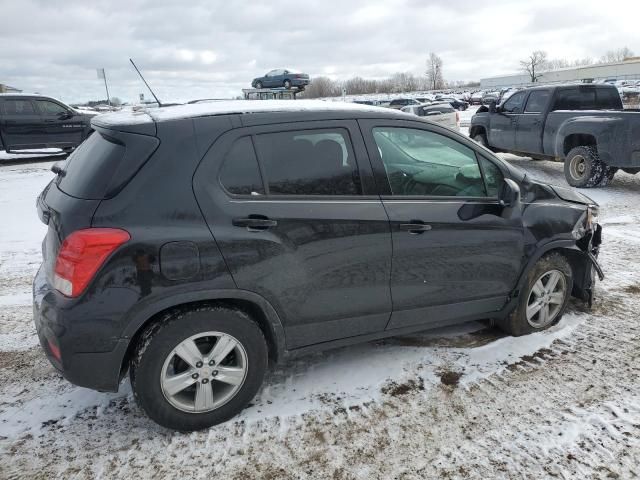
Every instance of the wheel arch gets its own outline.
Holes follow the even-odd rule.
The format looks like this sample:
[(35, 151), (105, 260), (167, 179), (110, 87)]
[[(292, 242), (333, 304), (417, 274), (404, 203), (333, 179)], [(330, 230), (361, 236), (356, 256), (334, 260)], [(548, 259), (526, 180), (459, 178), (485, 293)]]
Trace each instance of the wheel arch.
[(266, 340), (270, 359), (275, 362), (280, 361), (285, 355), (286, 349), (284, 329), (277, 313), (268, 301), (256, 293), (242, 290), (218, 290), (205, 292), (194, 292), (170, 297), (138, 314), (125, 331), (124, 338), (128, 339), (128, 344), (124, 355), (121, 361), (120, 379), (126, 374), (131, 356), (135, 351), (138, 341), (146, 330), (158, 322), (167, 314), (171, 312), (191, 309), (200, 306), (213, 305), (239, 309), (248, 314), (263, 332)]
[(597, 138), (593, 135), (588, 133), (572, 133), (565, 136), (562, 143), (562, 151), (564, 158), (574, 148), (581, 146), (588, 146), (598, 148)]
[(480, 134), (484, 134), (485, 136), (488, 134), (484, 125), (475, 125), (470, 128), (469, 137), (472, 138), (477, 135)]

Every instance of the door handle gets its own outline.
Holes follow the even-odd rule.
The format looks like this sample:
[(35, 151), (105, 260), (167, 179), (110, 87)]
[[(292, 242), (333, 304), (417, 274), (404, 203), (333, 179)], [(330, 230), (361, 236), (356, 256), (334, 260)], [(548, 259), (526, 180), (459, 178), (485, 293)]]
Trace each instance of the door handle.
[(266, 230), (273, 227), (277, 226), (277, 221), (268, 218), (263, 216), (253, 215), (248, 216), (250, 217), (242, 218), (234, 218), (232, 221), (232, 225), (234, 226), (247, 228), (247, 230), (252, 231), (259, 231)]
[(424, 223), (425, 222), (415, 220), (411, 220), (410, 223), (406, 223), (400, 224), (400, 230), (405, 231), (411, 234), (419, 234), (423, 233), (432, 229), (432, 226)]

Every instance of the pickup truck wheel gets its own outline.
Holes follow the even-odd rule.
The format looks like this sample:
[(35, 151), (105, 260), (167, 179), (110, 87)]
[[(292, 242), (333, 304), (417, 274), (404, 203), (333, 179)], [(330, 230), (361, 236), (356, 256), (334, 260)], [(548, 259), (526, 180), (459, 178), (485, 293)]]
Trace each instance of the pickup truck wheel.
[(589, 146), (580, 146), (572, 149), (567, 155), (564, 164), (564, 171), (566, 180), (571, 186), (581, 188), (587, 188), (594, 187), (600, 184), (605, 175), (607, 167), (600, 159), (595, 147)]
[(485, 147), (485, 148), (489, 148), (488, 142), (487, 139), (486, 134), (482, 133), (481, 133), (474, 135), (473, 140), (477, 143)]
[(171, 312), (144, 332), (138, 343), (130, 365), (130, 377), (134, 396), (138, 404), (154, 421), (165, 427), (181, 431), (191, 431), (207, 428), (232, 418), (246, 406), (261, 386), (268, 363), (266, 339), (258, 326), (246, 313), (238, 309), (219, 306), (204, 306)]
[(613, 179), (618, 169), (617, 167), (608, 167), (608, 165), (605, 169), (605, 173), (600, 183), (599, 182), (599, 186), (607, 186)]
[(563, 315), (571, 295), (573, 284), (572, 270), (566, 258), (558, 253), (550, 253), (539, 260), (528, 274), (524, 288), (520, 291), (517, 308), (505, 319), (498, 321), (498, 326), (506, 332), (514, 336), (519, 336), (543, 330), (558, 322)]

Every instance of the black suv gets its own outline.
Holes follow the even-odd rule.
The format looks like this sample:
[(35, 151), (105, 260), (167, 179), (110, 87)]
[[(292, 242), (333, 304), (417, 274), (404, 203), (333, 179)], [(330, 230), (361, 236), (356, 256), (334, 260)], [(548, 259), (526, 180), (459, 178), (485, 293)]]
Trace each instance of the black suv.
[(232, 417), (245, 407), (259, 389), (269, 360), (476, 319), (492, 319), (514, 336), (544, 329), (560, 319), (571, 295), (591, 301), (601, 228), (597, 223), (597, 206), (588, 198), (571, 190), (538, 183), (464, 136), (430, 122), (392, 110), (341, 103), (230, 101), (103, 115), (92, 120), (95, 133), (64, 162), (53, 167), (57, 175), (37, 199), (39, 218), (50, 227), (43, 243), (44, 262), (34, 281), (34, 318), (42, 346), (54, 366), (73, 384), (114, 392), (128, 370), (136, 399), (152, 419), (165, 426), (184, 431), (208, 427)]

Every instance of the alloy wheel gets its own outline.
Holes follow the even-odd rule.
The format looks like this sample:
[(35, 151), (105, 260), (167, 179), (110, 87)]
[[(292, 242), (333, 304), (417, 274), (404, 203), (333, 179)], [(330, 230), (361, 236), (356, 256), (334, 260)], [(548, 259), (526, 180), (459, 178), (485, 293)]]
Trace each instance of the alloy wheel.
[(537, 279), (532, 288), (527, 302), (526, 313), (527, 321), (532, 328), (541, 329), (553, 323), (562, 309), (564, 304), (567, 292), (567, 283), (564, 274), (558, 270), (552, 270), (543, 274)]
[(205, 332), (190, 337), (178, 344), (168, 355), (161, 370), (160, 381), (163, 394), (170, 404), (181, 411), (192, 413), (205, 413), (216, 409), (225, 404), (235, 396), (244, 383), (247, 373), (248, 361), (246, 351), (240, 342), (230, 335), (220, 332)]

